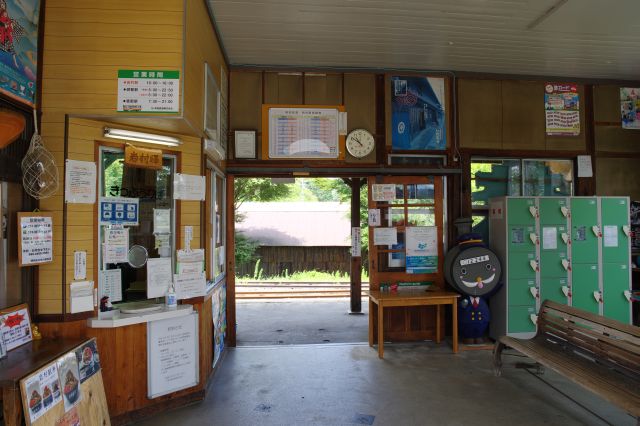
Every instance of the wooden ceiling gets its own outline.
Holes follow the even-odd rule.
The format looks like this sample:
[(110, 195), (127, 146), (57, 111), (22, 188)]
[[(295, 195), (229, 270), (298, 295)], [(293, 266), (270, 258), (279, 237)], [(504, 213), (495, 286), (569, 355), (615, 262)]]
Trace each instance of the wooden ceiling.
[(640, 75), (640, 0), (265, 0), (208, 0), (225, 48), (232, 65), (439, 70), (633, 80), (638, 80)]

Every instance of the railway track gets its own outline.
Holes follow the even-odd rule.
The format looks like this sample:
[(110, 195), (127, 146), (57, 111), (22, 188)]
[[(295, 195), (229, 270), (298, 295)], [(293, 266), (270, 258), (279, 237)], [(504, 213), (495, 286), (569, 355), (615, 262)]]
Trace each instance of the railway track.
[[(350, 286), (348, 283), (342, 284), (320, 283), (281, 283), (267, 284), (243, 283), (241, 282), (236, 284), (236, 299), (240, 300), (255, 299), (292, 299), (315, 298), (339, 298), (350, 297)], [(362, 283), (362, 297), (369, 288), (368, 283)]]

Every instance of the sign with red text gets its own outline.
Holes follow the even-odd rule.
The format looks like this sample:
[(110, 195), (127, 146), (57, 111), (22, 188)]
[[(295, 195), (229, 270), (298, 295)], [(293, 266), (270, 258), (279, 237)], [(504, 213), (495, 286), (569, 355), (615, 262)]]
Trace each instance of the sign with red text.
[(569, 84), (547, 83), (545, 86), (545, 103), (546, 135), (576, 136), (580, 134), (580, 123), (579, 100), (578, 88), (576, 84)]

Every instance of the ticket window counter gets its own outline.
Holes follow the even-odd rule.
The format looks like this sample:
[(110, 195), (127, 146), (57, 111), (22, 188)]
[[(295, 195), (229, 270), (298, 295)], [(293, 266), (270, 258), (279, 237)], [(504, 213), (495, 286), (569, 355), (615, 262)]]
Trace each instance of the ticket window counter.
[[(111, 296), (110, 301), (115, 309), (131, 305), (127, 302), (148, 301), (146, 260), (157, 258), (171, 258), (171, 272), (175, 266), (176, 203), (173, 197), (173, 180), (176, 169), (176, 156), (164, 154), (161, 168), (157, 170), (131, 167), (124, 163), (124, 150), (116, 148), (100, 147), (100, 201), (98, 217), (98, 251), (99, 271), (120, 270), (120, 291), (110, 291)], [(114, 223), (107, 224), (103, 215), (112, 217)], [(114, 281), (112, 273), (109, 285), (113, 285)], [(153, 297), (150, 302), (161, 302)], [(102, 272), (99, 279), (105, 280)], [(99, 300), (105, 295), (100, 293)], [(106, 201), (111, 203), (102, 205)]]

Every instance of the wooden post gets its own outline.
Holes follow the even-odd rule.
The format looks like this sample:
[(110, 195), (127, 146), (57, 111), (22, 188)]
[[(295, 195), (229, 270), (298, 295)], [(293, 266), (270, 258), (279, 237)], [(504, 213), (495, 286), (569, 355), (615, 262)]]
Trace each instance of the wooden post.
[(228, 174), (226, 182), (226, 209), (227, 213), (226, 226), (226, 251), (227, 267), (226, 271), (227, 297), (227, 343), (229, 347), (236, 347), (236, 305), (235, 282), (235, 222), (234, 195), (235, 188), (234, 181), (235, 175)]
[[(362, 286), (361, 285), (361, 268), (362, 260), (361, 256), (355, 256), (351, 255), (350, 282), (350, 309), (349, 314), (362, 314), (361, 297)], [(360, 201), (361, 187), (366, 181), (365, 179), (357, 178), (343, 180), (351, 187), (351, 227), (361, 227), (360, 220)]]

